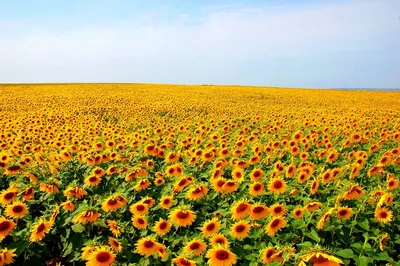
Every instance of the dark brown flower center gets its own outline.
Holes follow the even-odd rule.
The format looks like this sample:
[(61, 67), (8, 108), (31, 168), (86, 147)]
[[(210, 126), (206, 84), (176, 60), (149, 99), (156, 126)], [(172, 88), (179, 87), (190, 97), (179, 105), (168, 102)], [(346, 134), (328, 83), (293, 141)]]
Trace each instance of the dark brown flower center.
[(236, 232), (240, 233), (244, 231), (245, 230), (245, 226), (243, 225), (238, 225), (235, 229)]
[(11, 226), (11, 223), (8, 221), (4, 221), (0, 223), (0, 232), (8, 230)]
[(149, 249), (153, 247), (155, 245), (153, 241), (149, 240), (146, 240), (144, 243), (144, 247)]
[(247, 204), (243, 203), (241, 203), (237, 208), (237, 213), (243, 212), (247, 210), (248, 206)]
[(207, 225), (206, 229), (207, 231), (211, 231), (215, 228), (215, 224), (213, 223), (211, 223)]
[(274, 228), (278, 226), (280, 222), (280, 220), (279, 219), (275, 219), (271, 224), (271, 227)]
[(40, 233), (45, 230), (46, 226), (42, 223), (38, 226), (37, 231), (37, 233)]
[(229, 257), (229, 253), (227, 251), (223, 250), (218, 250), (216, 253), (216, 258), (219, 260), (227, 260)]
[(14, 206), (12, 209), (13, 212), (16, 213), (20, 213), (24, 210), (23, 206), (17, 205), (18, 206)]
[(189, 217), (189, 213), (185, 211), (180, 211), (177, 213), (177, 217), (180, 219), (185, 219)]
[(253, 213), (260, 213), (264, 211), (264, 207), (260, 206), (256, 206), (258, 207), (253, 208)]
[(9, 192), (5, 194), (4, 197), (6, 200), (9, 200), (15, 197), (16, 193), (14, 192)]
[(196, 242), (194, 244), (193, 242), (190, 246), (190, 249), (193, 250), (197, 250), (200, 246), (200, 244)]
[(96, 260), (99, 262), (103, 263), (108, 261), (110, 258), (111, 257), (109, 253), (107, 252), (99, 252), (96, 256)]
[(167, 223), (165, 222), (161, 222), (159, 226), (160, 229), (163, 230), (166, 228), (167, 228)]

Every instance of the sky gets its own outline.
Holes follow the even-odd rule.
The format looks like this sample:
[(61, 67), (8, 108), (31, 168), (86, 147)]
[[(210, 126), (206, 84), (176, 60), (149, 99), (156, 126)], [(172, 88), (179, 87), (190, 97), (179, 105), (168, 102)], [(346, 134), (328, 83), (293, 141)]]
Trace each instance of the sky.
[(106, 82), (196, 84), (227, 84), (296, 87), (331, 88), (400, 88), (400, 0), (264, 0), (209, 0), (197, 1), (159, 0), (155, 1), (123, 0), (35, 0), (0, 0), (0, 83), (31, 82)]

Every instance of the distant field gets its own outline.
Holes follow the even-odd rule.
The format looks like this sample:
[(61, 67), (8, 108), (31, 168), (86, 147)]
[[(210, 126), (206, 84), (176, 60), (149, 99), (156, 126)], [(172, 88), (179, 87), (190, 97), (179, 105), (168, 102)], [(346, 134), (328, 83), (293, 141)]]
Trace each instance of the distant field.
[(68, 84), (4, 85), (0, 89), (0, 265), (86, 265), (90, 266), (123, 265), (210, 265), (215, 266), (254, 265), (400, 265), (400, 202), (398, 198), (400, 177), (400, 92), (265, 88), (261, 87), (160, 85), (142, 84)]

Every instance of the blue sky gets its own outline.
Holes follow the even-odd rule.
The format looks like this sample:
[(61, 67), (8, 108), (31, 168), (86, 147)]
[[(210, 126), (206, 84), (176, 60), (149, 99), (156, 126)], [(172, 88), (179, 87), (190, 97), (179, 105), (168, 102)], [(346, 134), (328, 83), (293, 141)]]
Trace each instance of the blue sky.
[(127, 82), (205, 84), (233, 84), (296, 87), (400, 88), (400, 1), (396, 0), (327, 0), (217, 1), (135, 1), (121, 0), (17, 1), (0, 0), (0, 82)]

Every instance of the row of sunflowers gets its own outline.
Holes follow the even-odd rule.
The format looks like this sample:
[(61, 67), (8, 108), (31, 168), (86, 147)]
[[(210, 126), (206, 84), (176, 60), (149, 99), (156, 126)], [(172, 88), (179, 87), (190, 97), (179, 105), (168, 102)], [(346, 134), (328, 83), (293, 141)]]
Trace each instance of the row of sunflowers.
[(220, 266), (243, 265), (399, 265), (400, 233), (398, 196), (400, 165), (400, 97), (395, 93), (332, 91), (226, 86), (201, 86), (96, 84), (50, 85), (2, 85), (0, 97), (0, 176), (0, 265), (78, 265), (97, 266), (120, 265), (203, 265)]

